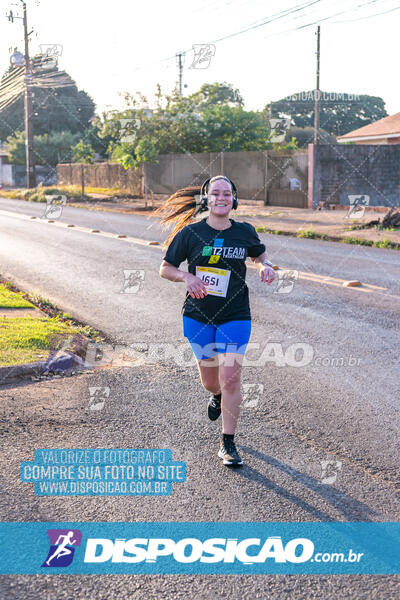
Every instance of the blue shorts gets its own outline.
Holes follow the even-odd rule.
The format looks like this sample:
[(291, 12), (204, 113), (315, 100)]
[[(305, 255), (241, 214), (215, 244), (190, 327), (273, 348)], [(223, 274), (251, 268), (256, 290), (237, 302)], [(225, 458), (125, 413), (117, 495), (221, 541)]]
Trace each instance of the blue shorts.
[(197, 359), (200, 360), (210, 358), (219, 353), (225, 353), (244, 354), (251, 334), (251, 320), (235, 320), (224, 323), (220, 325), (213, 325), (202, 323), (189, 317), (183, 316), (183, 325), (184, 335), (188, 340)]

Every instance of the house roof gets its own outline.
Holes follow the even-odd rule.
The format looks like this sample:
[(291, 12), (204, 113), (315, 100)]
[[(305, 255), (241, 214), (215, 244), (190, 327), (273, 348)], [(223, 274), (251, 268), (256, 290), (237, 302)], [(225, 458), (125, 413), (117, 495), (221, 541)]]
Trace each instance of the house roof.
[(400, 112), (381, 119), (375, 122), (350, 132), (342, 136), (338, 136), (337, 140), (353, 140), (356, 138), (382, 138), (400, 136)]

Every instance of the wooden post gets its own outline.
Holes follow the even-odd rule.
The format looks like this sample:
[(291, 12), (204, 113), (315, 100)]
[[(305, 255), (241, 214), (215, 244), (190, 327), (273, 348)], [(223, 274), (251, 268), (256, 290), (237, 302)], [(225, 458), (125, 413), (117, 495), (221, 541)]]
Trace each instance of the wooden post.
[(143, 186), (145, 203), (145, 207), (147, 210), (147, 204), (148, 200), (147, 191), (146, 172), (145, 164), (143, 161), (142, 168)]
[(81, 194), (82, 200), (84, 199), (85, 189), (84, 172), (84, 165), (85, 164), (81, 163)]
[(267, 205), (268, 203), (268, 151), (265, 151), (265, 165), (264, 182), (265, 192), (264, 201), (264, 205)]

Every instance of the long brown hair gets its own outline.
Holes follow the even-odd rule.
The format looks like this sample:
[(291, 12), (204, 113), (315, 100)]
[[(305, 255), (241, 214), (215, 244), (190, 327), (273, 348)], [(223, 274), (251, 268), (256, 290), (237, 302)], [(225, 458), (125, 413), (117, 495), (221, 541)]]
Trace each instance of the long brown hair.
[(153, 215), (161, 215), (161, 225), (164, 225), (163, 229), (167, 228), (170, 223), (175, 223), (175, 226), (164, 242), (163, 246), (167, 247), (178, 232), (186, 226), (192, 219), (198, 205), (195, 197), (200, 197), (201, 188), (198, 186), (191, 186), (178, 190), (172, 195), (159, 207), (154, 211)]
[[(152, 213), (155, 215), (161, 215), (161, 224), (165, 230), (170, 223), (175, 223), (175, 227), (169, 234), (164, 242), (163, 247), (167, 247), (178, 232), (190, 223), (196, 213), (201, 212), (208, 209), (200, 207), (201, 186), (190, 186), (178, 190), (172, 195), (158, 208)], [(210, 179), (208, 186), (217, 179), (225, 179), (231, 183), (229, 179), (223, 175), (217, 175)]]

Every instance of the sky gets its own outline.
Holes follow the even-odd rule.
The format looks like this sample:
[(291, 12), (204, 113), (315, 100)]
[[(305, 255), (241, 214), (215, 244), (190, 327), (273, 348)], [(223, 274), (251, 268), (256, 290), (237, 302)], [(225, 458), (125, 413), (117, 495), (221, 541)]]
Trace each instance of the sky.
[[(147, 99), (147, 106), (151, 107), (157, 82), (164, 93), (170, 93), (178, 80), (177, 52), (185, 52), (183, 70), (184, 96), (195, 92), (205, 83), (226, 82), (239, 89), (248, 110), (261, 110), (271, 101), (315, 87), (316, 49), (316, 27), (321, 26), (321, 90), (330, 92), (373, 95), (383, 97), (389, 115), (400, 111), (398, 74), (400, 2), (392, 0), (188, 0), (148, 0), (144, 2), (120, 0), (104, 3), (97, 0), (27, 0), (31, 55), (40, 51), (40, 45), (57, 44), (60, 52), (59, 67), (69, 73), (79, 88), (87, 91), (96, 103), (96, 112), (124, 107), (123, 92), (141, 92)], [(23, 52), (23, 29), (21, 19), (10, 23), (5, 16), (11, 9), (17, 16), (22, 14), (20, 0), (0, 0), (0, 75), (8, 68), (11, 51), (16, 45)], [(193, 45), (203, 45), (203, 54), (208, 49), (209, 59), (199, 63)]]

